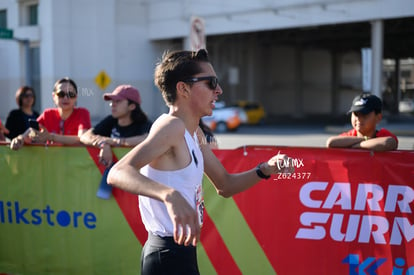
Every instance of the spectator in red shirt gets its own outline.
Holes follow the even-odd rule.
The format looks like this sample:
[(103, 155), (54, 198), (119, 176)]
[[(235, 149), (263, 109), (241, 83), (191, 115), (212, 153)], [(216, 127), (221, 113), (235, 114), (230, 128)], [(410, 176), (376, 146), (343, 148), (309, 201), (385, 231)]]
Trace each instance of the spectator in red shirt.
[(352, 105), (348, 113), (351, 113), (351, 123), (354, 128), (337, 136), (330, 137), (327, 141), (327, 147), (332, 148), (358, 148), (376, 151), (388, 151), (397, 149), (398, 145), (398, 140), (396, 136), (386, 129), (382, 128), (377, 131), (377, 124), (382, 120), (382, 103), (381, 99), (374, 95), (369, 93), (364, 93), (354, 98)]
[(80, 136), (91, 127), (90, 115), (87, 109), (79, 107), (80, 108), (75, 107), (77, 98), (77, 84), (71, 79), (66, 77), (59, 80), (55, 83), (52, 95), (56, 108), (50, 108), (45, 110), (37, 119), (39, 124), (40, 130), (36, 130), (30, 127), (24, 134), (13, 139), (10, 145), (12, 149), (16, 150), (22, 147), (25, 142), (43, 143), (50, 142), (65, 144), (80, 144)]

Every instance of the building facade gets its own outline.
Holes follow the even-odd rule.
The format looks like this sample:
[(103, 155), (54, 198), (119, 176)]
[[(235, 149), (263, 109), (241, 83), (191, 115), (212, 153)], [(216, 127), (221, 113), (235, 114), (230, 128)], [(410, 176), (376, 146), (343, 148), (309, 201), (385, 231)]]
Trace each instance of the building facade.
[[(34, 87), (37, 97), (36, 109), (40, 111), (53, 105), (51, 94), (54, 82), (61, 77), (68, 76), (74, 79), (78, 85), (78, 105), (90, 109), (92, 120), (97, 121), (108, 114), (110, 109), (102, 98), (102, 93), (112, 91), (117, 85), (127, 83), (136, 86), (142, 94), (143, 108), (152, 119), (166, 110), (162, 97), (153, 84), (153, 68), (165, 50), (191, 48), (191, 22), (195, 16), (203, 20), (202, 33), (224, 91), (222, 98), (226, 103), (242, 100), (258, 101), (264, 105), (270, 118), (306, 118), (314, 116), (339, 117), (346, 112), (353, 97), (365, 89), (382, 96), (389, 81), (385, 76), (398, 81), (400, 76), (399, 59), (410, 60), (414, 55), (414, 40), (412, 33), (414, 26), (414, 0), (289, 0), (284, 1), (254, 0), (200, 1), (178, 0), (165, 1), (157, 0), (0, 0), (0, 28), (13, 30), (13, 38), (0, 38), (0, 118), (5, 119), (9, 111), (15, 107), (14, 92), (22, 85), (30, 85)], [(406, 95), (401, 92), (400, 85), (394, 84), (391, 88), (392, 97), (397, 101)], [(392, 60), (394, 65), (384, 71), (384, 60)], [(363, 58), (362, 49), (369, 49), (368, 58)], [(364, 80), (368, 85), (366, 89), (363, 85)]]

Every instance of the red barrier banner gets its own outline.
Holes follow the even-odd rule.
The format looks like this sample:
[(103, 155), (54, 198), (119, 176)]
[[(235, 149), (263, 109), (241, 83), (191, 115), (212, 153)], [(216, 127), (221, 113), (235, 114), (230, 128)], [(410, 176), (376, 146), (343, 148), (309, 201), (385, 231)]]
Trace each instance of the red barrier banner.
[[(289, 155), (290, 161), (281, 165), (295, 165), (295, 173), (273, 175), (270, 179), (261, 181), (251, 189), (227, 199), (219, 197), (207, 176), (203, 180), (205, 204), (206, 209), (201, 237), (197, 250), (201, 274), (296, 274), (405, 275), (414, 273), (414, 151), (372, 152), (362, 150), (291, 147), (250, 146), (232, 150), (215, 150), (214, 152), (229, 172), (238, 172), (250, 169), (278, 153)], [(88, 147), (26, 146), (17, 152), (0, 145), (0, 273), (19, 274), (139, 274), (139, 255), (147, 235), (140, 219), (136, 196), (114, 188), (109, 199), (97, 198), (97, 193), (104, 169), (97, 161), (98, 149)], [(114, 160), (121, 158), (130, 148), (115, 148)]]
[(414, 208), (414, 151), (402, 151), (378, 153), (358, 150), (302, 148), (249, 147), (228, 151), (215, 151), (228, 171), (235, 172), (244, 170), (259, 162), (267, 159), (278, 152), (288, 155), (296, 169), (294, 173), (277, 175), (234, 197), (236, 204), (277, 274), (414, 274), (414, 216), (412, 212)]

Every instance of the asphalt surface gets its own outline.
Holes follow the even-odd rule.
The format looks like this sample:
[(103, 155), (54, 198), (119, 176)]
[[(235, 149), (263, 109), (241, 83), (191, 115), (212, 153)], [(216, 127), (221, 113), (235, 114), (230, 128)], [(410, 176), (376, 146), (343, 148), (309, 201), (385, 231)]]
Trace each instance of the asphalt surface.
[[(350, 124), (342, 125), (322, 125), (308, 124), (280, 125), (275, 124), (271, 125), (242, 125), (236, 132), (219, 133), (215, 133), (216, 138), (218, 143), (219, 149), (233, 149), (247, 145), (262, 145), (281, 146), (304, 147), (325, 147), (326, 141), (330, 137), (351, 129)], [(385, 128), (397, 135), (399, 142), (398, 150), (414, 150), (414, 120), (410, 121), (381, 122), (378, 128)]]

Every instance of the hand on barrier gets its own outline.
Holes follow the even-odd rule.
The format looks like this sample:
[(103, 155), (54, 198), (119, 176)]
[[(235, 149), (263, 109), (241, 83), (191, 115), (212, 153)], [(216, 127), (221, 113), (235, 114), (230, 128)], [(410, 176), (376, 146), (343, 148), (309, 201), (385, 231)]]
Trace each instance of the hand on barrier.
[(109, 144), (105, 143), (103, 143), (100, 150), (99, 155), (99, 162), (105, 166), (106, 167), (110, 167), (112, 164), (112, 160), (113, 156), (111, 148)]

